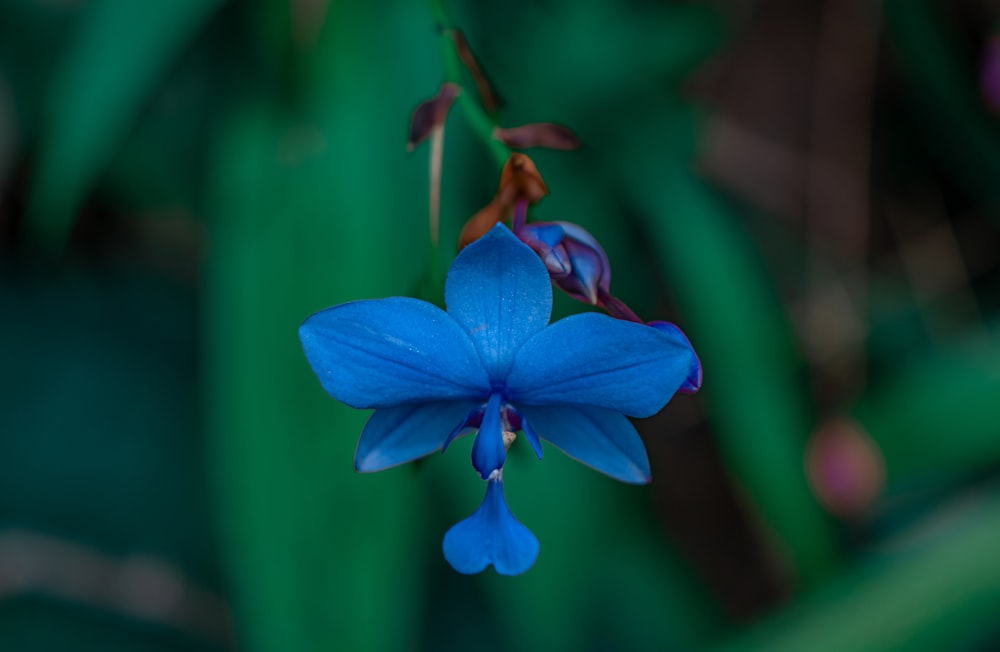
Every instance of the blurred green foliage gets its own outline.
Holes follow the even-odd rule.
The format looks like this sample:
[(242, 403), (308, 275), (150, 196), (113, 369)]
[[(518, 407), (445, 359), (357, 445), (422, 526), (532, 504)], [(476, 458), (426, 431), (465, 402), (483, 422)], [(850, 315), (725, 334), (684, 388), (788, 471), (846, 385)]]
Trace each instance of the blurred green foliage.
[[(997, 325), (1000, 255), (978, 253), (978, 274), (959, 289), (975, 309), (956, 318), (951, 300), (929, 301), (903, 250), (878, 258), (881, 222), (872, 217), (870, 247), (853, 258), (719, 182), (703, 166), (721, 104), (693, 80), (741, 42), (751, 20), (737, 2), (333, 2), (301, 0), (1, 1), (0, 13), (0, 650), (353, 650), (985, 650), (998, 641), (1000, 579), (991, 558), (1000, 545), (998, 490), (1000, 365)], [(614, 267), (613, 291), (646, 318), (674, 318), (689, 334), (704, 363), (706, 386), (698, 397), (681, 396), (641, 429), (654, 450), (652, 488), (621, 486), (553, 451), (540, 463), (515, 447), (506, 473), (508, 501), (543, 544), (537, 566), (519, 578), (456, 575), (440, 557), (443, 531), (476, 508), (482, 484), (467, 467), (469, 440), (457, 441), (447, 454), (374, 475), (354, 474), (351, 457), (366, 415), (333, 402), (320, 388), (301, 353), (295, 330), (307, 314), (346, 300), (435, 291), (465, 220), (492, 198), (504, 154), (444, 28), (460, 28), (505, 102), (498, 115), (503, 127), (550, 120), (570, 127), (586, 144), (576, 152), (531, 151), (552, 194), (534, 209), (534, 218), (578, 222), (602, 242)], [(975, 87), (979, 33), (960, 24), (963, 11), (939, 1), (887, 1), (869, 6), (873, 25), (880, 19), (896, 86), (872, 114), (872, 206), (914, 186), (941, 194), (949, 230), (984, 215), (980, 241), (995, 242), (1000, 128)], [(843, 279), (868, 279), (854, 305), (868, 326), (850, 353), (866, 361), (844, 389), (824, 391), (829, 362), (813, 358), (795, 304), (808, 303), (814, 266), (841, 269)], [(811, 446), (830, 419), (849, 414), (865, 445), (846, 463), (847, 483), (868, 468), (877, 491), (850, 514), (831, 507), (810, 472)], [(428, 147), (404, 150), (409, 113), (447, 79), (464, 86), (446, 125), (439, 250), (427, 246)], [(740, 584), (711, 573), (732, 552), (752, 549), (773, 591), (739, 602)], [(689, 471), (701, 481), (658, 477), (658, 454), (684, 456), (689, 442), (705, 457)], [(743, 520), (710, 510), (709, 485)], [(946, 317), (953, 324), (945, 337), (933, 325)], [(560, 315), (581, 306), (557, 299)]]

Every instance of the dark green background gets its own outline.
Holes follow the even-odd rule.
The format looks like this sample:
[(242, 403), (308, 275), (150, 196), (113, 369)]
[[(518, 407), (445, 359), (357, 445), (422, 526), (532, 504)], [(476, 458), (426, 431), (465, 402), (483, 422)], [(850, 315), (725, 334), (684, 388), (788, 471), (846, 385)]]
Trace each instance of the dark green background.
[[(1000, 644), (1000, 484), (1000, 339), (999, 123), (976, 87), (996, 16), (985, 1), (629, 2), (342, 2), (318, 0), (1, 0), (0, 5), (0, 650), (590, 650), (988, 650)], [(483, 487), (468, 464), (468, 438), (424, 461), (369, 476), (352, 472), (353, 449), (366, 416), (324, 395), (301, 354), (295, 330), (309, 313), (342, 301), (396, 295), (436, 296), (463, 222), (493, 197), (505, 148), (488, 139), (489, 119), (441, 27), (444, 20), (462, 30), (505, 103), (495, 117), (503, 127), (550, 120), (571, 127), (585, 145), (574, 151), (529, 151), (552, 193), (532, 210), (534, 219), (577, 221), (604, 244), (614, 269), (613, 291), (647, 319), (673, 319), (689, 334), (704, 364), (705, 387), (638, 425), (650, 451), (655, 482), (648, 488), (620, 485), (550, 449), (541, 463), (515, 446), (504, 477), (511, 509), (542, 541), (538, 563), (522, 577), (459, 576), (441, 559), (440, 537), (480, 501)], [(824, 424), (850, 416), (865, 446), (844, 464), (876, 491), (845, 513), (817, 500), (807, 446)], [(410, 112), (447, 80), (463, 85), (445, 129), (440, 250), (427, 245), (428, 144), (405, 151)], [(807, 312), (833, 295), (826, 325), (849, 338), (833, 356), (818, 355)], [(861, 199), (839, 214), (844, 187)], [(559, 316), (582, 307), (557, 296)]]

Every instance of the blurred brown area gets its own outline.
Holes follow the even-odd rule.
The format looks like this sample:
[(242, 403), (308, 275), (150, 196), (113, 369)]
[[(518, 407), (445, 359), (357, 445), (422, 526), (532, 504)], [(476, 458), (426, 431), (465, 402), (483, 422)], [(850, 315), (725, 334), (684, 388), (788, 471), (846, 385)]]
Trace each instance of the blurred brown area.
[[(689, 82), (692, 92), (710, 110), (699, 165), (701, 173), (750, 209), (747, 226), (775, 281), (808, 367), (806, 373), (820, 422), (836, 417), (872, 380), (869, 338), (875, 317), (871, 313), (873, 284), (908, 286), (926, 308), (925, 318), (932, 337), (981, 326), (983, 307), (998, 274), (997, 257), (1000, 241), (989, 209), (963, 195), (961, 184), (933, 161), (934, 153), (921, 149), (902, 73), (883, 27), (879, 4), (854, 0), (762, 0), (735, 3), (734, 39)], [(754, 618), (790, 596), (792, 579), (769, 551), (767, 540), (720, 461), (711, 437), (711, 426), (693, 403), (678, 401), (640, 427), (653, 461), (655, 505), (666, 527), (730, 613), (738, 619)], [(939, 2), (937, 9), (962, 30), (973, 52), (987, 39), (997, 2)], [(837, 487), (816, 490), (826, 509), (849, 522), (878, 493), (883, 479), (877, 450), (864, 447), (863, 466), (873, 472), (856, 480), (865, 485), (863, 494), (847, 492), (845, 512), (829, 501)], [(845, 454), (854, 461), (865, 434), (833, 427), (835, 419), (816, 433), (849, 432), (848, 438), (826, 437), (811, 448), (810, 468), (833, 468)], [(773, 240), (775, 233), (792, 234), (787, 240)], [(930, 159), (922, 167), (912, 159)], [(829, 453), (839, 460), (815, 457)]]

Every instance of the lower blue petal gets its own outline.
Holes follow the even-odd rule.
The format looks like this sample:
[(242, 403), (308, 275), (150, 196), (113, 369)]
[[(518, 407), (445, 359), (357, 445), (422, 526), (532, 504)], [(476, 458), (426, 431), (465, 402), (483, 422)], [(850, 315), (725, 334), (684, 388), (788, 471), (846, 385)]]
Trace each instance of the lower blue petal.
[(651, 474), (647, 455), (643, 443), (629, 420), (620, 413), (600, 408), (569, 406), (538, 406), (518, 405), (517, 409), (523, 416), (525, 433), (530, 431), (554, 445), (573, 458), (620, 481), (633, 484), (643, 484), (650, 482)]
[(487, 483), (487, 493), (482, 503), (473, 515), (453, 526), (446, 534), (443, 541), (443, 552), (446, 559), (456, 571), (465, 574), (479, 573), (491, 564), (500, 575), (518, 575), (529, 569), (536, 560), (539, 550), (538, 540), (528, 529), (513, 517), (504, 499), (501, 480), (494, 480)]
[(472, 447), (472, 460), (474, 468), (478, 471), (483, 479), (489, 479), (492, 473), (503, 466), (505, 459), (505, 448), (503, 442), (501, 419), (501, 396), (497, 393), (492, 393), (483, 412), (482, 421)]
[(475, 408), (475, 403), (460, 401), (449, 401), (378, 409), (373, 414), (363, 429), (355, 455), (355, 469), (362, 472), (373, 472), (410, 461), (440, 449), (450, 437), (463, 427), (470, 411)]

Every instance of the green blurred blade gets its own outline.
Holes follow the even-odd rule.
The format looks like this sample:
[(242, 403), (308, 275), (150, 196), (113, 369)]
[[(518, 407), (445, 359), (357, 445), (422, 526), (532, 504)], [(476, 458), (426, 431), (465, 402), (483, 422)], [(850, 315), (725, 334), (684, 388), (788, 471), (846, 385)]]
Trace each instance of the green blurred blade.
[(28, 227), (33, 237), (49, 250), (61, 250), (71, 229), (76, 211), (84, 197), (99, 177), (148, 96), (153, 92), (169, 65), (223, 0), (161, 0), (149, 2), (130, 0), (94, 0), (84, 13), (75, 34), (52, 77), (40, 130), (41, 135), (28, 206)]
[(852, 412), (877, 443), (884, 457), (889, 483), (925, 480), (953, 472), (966, 473), (984, 469), (1000, 460), (1000, 428), (997, 421), (997, 399), (1000, 395), (1000, 344), (994, 336), (948, 349), (930, 352), (911, 362), (891, 380), (875, 387), (857, 402)]
[[(405, 294), (422, 272), (427, 239), (426, 158), (405, 153), (405, 134), (410, 110), (436, 83), (432, 27), (409, 2), (400, 2), (394, 13), (381, 4), (330, 5), (321, 34), (289, 73), (302, 84), (292, 97), (268, 95), (239, 102), (215, 145), (204, 309), (206, 406), (226, 565), (233, 582), (232, 602), (242, 647), (250, 652), (381, 651), (409, 649), (417, 638), (428, 550), (440, 560), (439, 535), (424, 534), (426, 474), (410, 465), (373, 474), (354, 473), (353, 454), (367, 413), (347, 408), (325, 394), (302, 353), (297, 327), (313, 312), (344, 301)], [(419, 53), (399, 58), (398, 51)]]
[(994, 487), (991, 493), (967, 497), (934, 516), (891, 545), (870, 552), (866, 558), (814, 594), (732, 640), (720, 649), (732, 652), (837, 652), (859, 650), (913, 652), (948, 650), (975, 650), (996, 649), (973, 645), (977, 640), (995, 632), (1000, 601), (1000, 564), (995, 563), (996, 551), (1000, 549), (1000, 495)]

